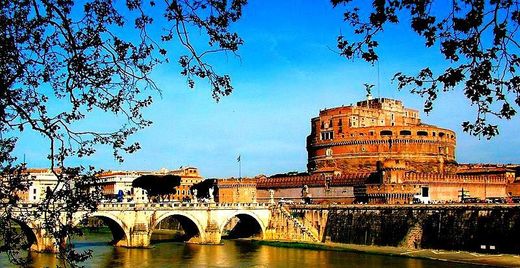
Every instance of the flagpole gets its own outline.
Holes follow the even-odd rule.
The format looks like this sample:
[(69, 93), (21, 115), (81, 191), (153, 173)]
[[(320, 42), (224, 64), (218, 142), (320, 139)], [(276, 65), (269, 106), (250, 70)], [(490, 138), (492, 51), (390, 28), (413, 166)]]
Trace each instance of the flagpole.
[(238, 178), (240, 181), (241, 177), (241, 156), (239, 153), (237, 160), (237, 161), (239, 164), (239, 178)]

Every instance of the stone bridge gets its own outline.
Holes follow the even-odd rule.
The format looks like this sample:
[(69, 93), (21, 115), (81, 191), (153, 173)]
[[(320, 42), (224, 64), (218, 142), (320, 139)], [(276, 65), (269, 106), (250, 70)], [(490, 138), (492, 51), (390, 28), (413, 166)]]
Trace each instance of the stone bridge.
[[(248, 237), (263, 239), (269, 224), (273, 207), (268, 204), (249, 203), (144, 203), (102, 203), (94, 213), (78, 212), (74, 224), (78, 224), (86, 217), (100, 218), (111, 230), (113, 237), (113, 245), (118, 246), (136, 248), (145, 248), (150, 246), (151, 235), (157, 228), (160, 222), (168, 218), (174, 218), (180, 223), (187, 237), (187, 242), (205, 244), (219, 244), (226, 225), (235, 217), (239, 219), (236, 227), (249, 232)], [(55, 240), (46, 233), (41, 220), (19, 220), (20, 224), (32, 243), (31, 250), (38, 251), (56, 251), (57, 247)], [(32, 209), (27, 204), (25, 208)]]

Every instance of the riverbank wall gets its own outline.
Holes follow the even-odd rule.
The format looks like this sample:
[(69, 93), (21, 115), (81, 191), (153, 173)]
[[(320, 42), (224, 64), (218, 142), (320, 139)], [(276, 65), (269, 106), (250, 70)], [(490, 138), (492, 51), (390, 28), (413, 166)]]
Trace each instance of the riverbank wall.
[(520, 254), (520, 205), (495, 205), (483, 204), (481, 205), (404, 205), (398, 206), (378, 205), (371, 205), (303, 206), (294, 206), (289, 209), (292, 216), (299, 219), (310, 228), (314, 228), (322, 242), (327, 242), (351, 244), (401, 247), (413, 249), (430, 249), (459, 250), (475, 252)]

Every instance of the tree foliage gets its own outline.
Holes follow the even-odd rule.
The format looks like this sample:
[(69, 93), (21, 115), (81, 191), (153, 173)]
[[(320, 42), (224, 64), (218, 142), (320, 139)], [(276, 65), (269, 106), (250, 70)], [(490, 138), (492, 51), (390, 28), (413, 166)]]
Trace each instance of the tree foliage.
[(518, 54), (520, 46), (517, 38), (517, 32), (520, 25), (520, 2), (510, 0), (482, 0), (444, 1), (424, 0), (420, 1), (402, 0), (374, 0), (370, 6), (364, 1), (342, 0), (331, 0), (334, 6), (345, 6), (344, 20), (351, 26), (357, 39), (342, 35), (338, 36), (338, 47), (342, 56), (349, 58), (360, 57), (371, 64), (378, 60), (377, 48), (379, 44), (376, 38), (388, 25), (408, 22), (411, 29), (424, 38), (425, 46), (438, 49), (446, 60), (447, 66), (441, 73), (436, 75), (430, 68), (426, 67), (418, 71), (415, 76), (398, 72), (394, 77), (399, 89), (407, 87), (413, 92), (425, 97), (424, 112), (430, 112), (439, 93), (459, 88), (477, 109), (476, 119), (472, 122), (468, 121), (462, 123), (463, 130), (475, 135), (490, 138), (498, 134), (498, 127), (490, 122), (489, 115), (502, 119), (512, 119), (520, 105), (520, 79), (518, 72), (520, 61)]
[[(226, 52), (235, 53), (244, 41), (228, 27), (239, 19), (246, 0), (128, 0), (124, 1), (92, 0), (77, 2), (70, 0), (0, 0), (0, 167), (2, 182), (0, 189), (1, 206), (0, 229), (1, 251), (6, 252), (21, 248), (18, 240), (10, 237), (9, 223), (13, 221), (12, 210), (19, 204), (18, 192), (26, 190), (31, 183), (24, 166), (13, 155), (21, 132), (34, 131), (47, 139), (49, 167), (58, 179), (58, 185), (46, 193), (46, 198), (32, 217), (45, 217), (45, 228), (52, 232), (59, 244), (77, 231), (72, 224), (72, 215), (79, 210), (93, 210), (99, 198), (99, 192), (86, 190), (95, 180), (97, 170), (93, 167), (70, 167), (66, 159), (92, 157), (99, 145), (110, 146), (117, 161), (123, 161), (122, 153), (132, 153), (140, 148), (139, 143), (128, 143), (128, 137), (151, 123), (142, 116), (142, 109), (153, 103), (151, 95), (161, 91), (149, 76), (158, 64), (169, 62), (172, 56), (178, 54), (174, 60), (180, 65), (180, 74), (186, 77), (188, 86), (193, 88), (197, 79), (206, 79), (211, 86), (211, 94), (216, 101), (232, 92), (230, 76), (218, 74), (206, 60), (213, 53)], [(86, 120), (92, 112), (114, 114), (121, 124), (112, 129), (85, 129), (80, 122)], [(83, 256), (67, 247), (61, 247), (60, 256), (68, 260), (83, 260)], [(207, 42), (199, 51), (192, 41), (194, 36), (206, 36)], [(64, 212), (68, 221), (57, 220)]]
[(176, 187), (180, 185), (181, 181), (181, 177), (176, 175), (144, 175), (135, 179), (132, 183), (132, 187), (138, 187), (146, 190), (149, 196), (158, 196), (160, 197), (166, 195), (173, 195), (177, 192)]
[(206, 179), (202, 181), (193, 185), (190, 189), (193, 193), (193, 190), (197, 190), (197, 198), (209, 198), (210, 187), (211, 188), (215, 188), (217, 184), (216, 183), (216, 179)]

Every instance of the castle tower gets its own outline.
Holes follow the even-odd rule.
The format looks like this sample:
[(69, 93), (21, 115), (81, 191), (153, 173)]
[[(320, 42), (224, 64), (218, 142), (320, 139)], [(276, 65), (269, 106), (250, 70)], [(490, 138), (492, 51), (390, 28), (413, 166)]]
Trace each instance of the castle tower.
[(376, 171), (376, 163), (391, 160), (401, 170), (406, 170), (418, 172), (450, 172), (456, 164), (455, 159), (456, 136), (454, 132), (448, 129), (422, 123), (417, 110), (404, 107), (401, 101), (387, 98), (372, 98), (367, 95), (367, 100), (361, 101), (353, 105), (333, 108), (320, 111), (319, 116), (311, 119), (311, 132), (307, 139), (308, 163), (307, 165), (309, 172), (318, 172), (334, 168), (346, 173), (353, 172), (371, 172)]

